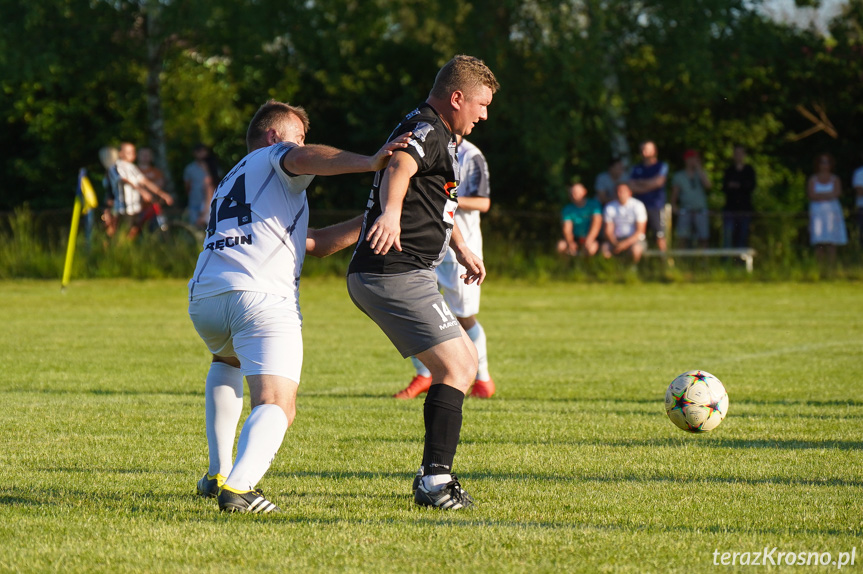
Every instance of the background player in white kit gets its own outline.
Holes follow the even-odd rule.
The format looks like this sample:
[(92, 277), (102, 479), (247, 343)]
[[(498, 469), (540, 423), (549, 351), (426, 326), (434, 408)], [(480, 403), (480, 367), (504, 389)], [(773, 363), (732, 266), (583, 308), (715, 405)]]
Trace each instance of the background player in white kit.
[[(246, 512), (270, 512), (280, 510), (255, 487), (270, 465), (294, 417), (303, 354), (298, 289), (305, 252), (321, 257), (353, 244), (360, 233), (361, 217), (318, 231), (308, 229), (308, 206), (305, 190), (315, 176), (372, 171), (386, 167), (393, 150), (405, 147), (406, 136), (386, 144), (373, 156), (365, 156), (318, 145), (303, 146), (309, 119), (302, 108), (270, 100), (255, 113), (247, 133), (248, 154), (223, 180), (214, 193), (204, 247), (189, 285), (189, 313), (196, 329), (213, 356), (205, 387), (206, 425), (209, 450), (209, 469), (197, 484), (198, 495), (218, 498), (220, 510)], [(243, 405), (243, 375), (249, 384), (252, 411), (242, 426), (235, 462), (232, 458), (234, 440)]]
[[(450, 246), (443, 261), (436, 269), (437, 280), (443, 292), (444, 301), (476, 346), (478, 357), (478, 367), (475, 381), (469, 395), (474, 397), (489, 398), (495, 393), (495, 386), (488, 369), (486, 336), (483, 327), (475, 318), (479, 311), (481, 286), (477, 283), (467, 285), (460, 278), (467, 270), (457, 262), (454, 250)], [(454, 219), (467, 245), (473, 253), (482, 258), (482, 239), (479, 214), (488, 212), (491, 206), (488, 164), (479, 148), (456, 134), (458, 160), (461, 179), (458, 190), (458, 207)], [(417, 358), (413, 355), (411, 359), (416, 370), (416, 374), (407, 387), (393, 396), (400, 399), (412, 399), (428, 391), (432, 382), (431, 371)]]

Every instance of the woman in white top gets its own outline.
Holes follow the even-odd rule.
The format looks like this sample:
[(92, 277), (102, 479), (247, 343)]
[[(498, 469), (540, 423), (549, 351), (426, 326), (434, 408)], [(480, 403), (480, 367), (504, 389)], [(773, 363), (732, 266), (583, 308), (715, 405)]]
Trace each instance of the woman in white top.
[(827, 261), (832, 264), (835, 260), (836, 252), (836, 245), (847, 245), (847, 235), (842, 208), (839, 201), (842, 189), (840, 180), (833, 172), (835, 161), (831, 155), (825, 153), (818, 156), (815, 163), (815, 174), (809, 178), (807, 185), (807, 194), (810, 201), (810, 243), (815, 246), (816, 258), (821, 262)]

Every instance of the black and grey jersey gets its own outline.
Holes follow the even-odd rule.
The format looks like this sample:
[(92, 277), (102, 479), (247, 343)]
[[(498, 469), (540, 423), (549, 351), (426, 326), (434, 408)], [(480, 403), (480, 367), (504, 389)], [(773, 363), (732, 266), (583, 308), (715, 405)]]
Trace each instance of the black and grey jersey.
[(418, 164), (418, 170), (411, 180), (404, 200), (400, 222), (401, 228), (400, 243), (403, 251), (392, 249), (385, 255), (375, 255), (365, 238), (368, 229), (381, 214), (380, 185), (384, 170), (377, 173), (367, 206), (361, 235), (347, 273), (364, 272), (386, 274), (400, 273), (417, 269), (432, 269), (442, 261), (450, 241), (457, 204), (459, 175), (455, 137), (435, 109), (425, 103), (405, 117), (392, 133), (389, 141), (407, 132), (412, 132), (407, 147), (394, 153), (409, 153)]

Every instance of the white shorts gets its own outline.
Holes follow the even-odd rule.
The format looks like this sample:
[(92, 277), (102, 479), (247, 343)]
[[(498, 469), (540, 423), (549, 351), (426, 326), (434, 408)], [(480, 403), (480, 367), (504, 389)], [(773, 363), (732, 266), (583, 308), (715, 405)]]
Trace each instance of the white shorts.
[(239, 359), (243, 376), (266, 374), (285, 377), (299, 384), (303, 358), (303, 347), (301, 331), (301, 317), (296, 301), (280, 296), (254, 292), (232, 291), (226, 293), (194, 300), (189, 303), (189, 313), (194, 327), (212, 354)]
[(459, 276), (466, 273), (466, 268), (460, 265), (447, 262), (443, 262), (436, 269), (437, 281), (442, 290), (444, 301), (456, 317), (464, 318), (473, 316), (479, 313), (480, 303), (480, 286), (475, 283), (467, 286)]

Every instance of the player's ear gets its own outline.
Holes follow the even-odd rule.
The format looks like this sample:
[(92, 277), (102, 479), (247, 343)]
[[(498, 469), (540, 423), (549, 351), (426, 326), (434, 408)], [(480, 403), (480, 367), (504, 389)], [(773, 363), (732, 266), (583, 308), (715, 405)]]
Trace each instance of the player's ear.
[(281, 137), (278, 134), (275, 128), (269, 128), (266, 133), (266, 140), (267, 146), (273, 145), (282, 141)]
[(454, 109), (459, 110), (464, 104), (466, 99), (464, 94), (461, 90), (457, 90), (451, 93), (451, 105)]

